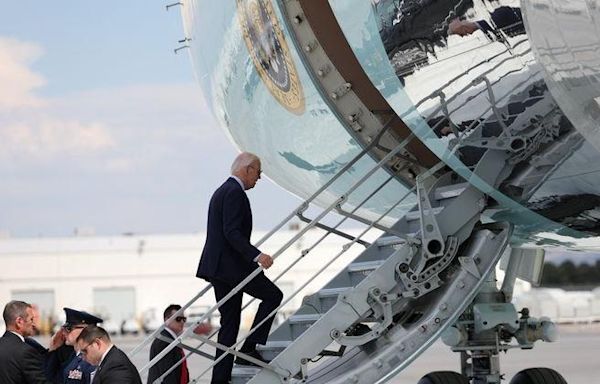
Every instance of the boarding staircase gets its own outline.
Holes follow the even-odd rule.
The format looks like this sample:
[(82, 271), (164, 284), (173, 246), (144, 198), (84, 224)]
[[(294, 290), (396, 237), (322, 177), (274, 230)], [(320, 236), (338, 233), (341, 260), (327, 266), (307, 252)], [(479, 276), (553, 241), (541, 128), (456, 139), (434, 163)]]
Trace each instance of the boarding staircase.
[[(191, 353), (212, 360), (212, 356), (199, 348), (204, 345), (220, 349), (255, 363), (258, 367), (234, 366), (232, 383), (372, 383), (389, 379), (411, 362), (465, 311), (507, 247), (513, 228), (511, 223), (482, 223), (482, 212), (494, 203), (488, 196), (511, 176), (515, 164), (509, 160), (516, 153), (527, 150), (532, 137), (536, 137), (529, 126), (526, 136), (516, 134), (516, 129), (501, 123), (501, 133), (491, 138), (482, 138), (481, 133), (487, 116), (500, 122), (507, 121), (498, 106), (513, 90), (499, 96), (494, 94), (493, 85), (484, 75), (454, 95), (479, 85), (489, 94), (490, 107), (463, 132), (452, 126), (454, 137), (449, 144), (449, 152), (453, 153), (467, 145), (485, 149), (483, 155), (467, 172), (459, 174), (442, 162), (420, 173), (415, 180), (403, 180), (408, 189), (376, 219), (368, 221), (355, 213), (391, 181), (406, 160), (403, 150), (414, 136), (407, 137), (369, 169), (345, 192), (311, 219), (305, 218), (308, 207), (360, 161), (366, 159), (390, 125), (389, 120), (373, 141), (317, 191), (255, 245), (259, 248), (275, 233), (297, 217), (308, 223), (273, 255), (274, 260), (298, 242), (307, 231), (316, 227), (323, 230), (323, 236), (309, 246), (304, 245), (298, 256), (274, 281), (278, 280), (301, 260), (311, 256), (311, 251), (329, 235), (342, 236), (350, 241), (320, 269), (306, 281), (271, 314), (271, 317), (354, 245), (365, 246), (365, 250), (317, 292), (304, 298), (302, 306), (270, 334), (268, 342), (258, 350), (270, 363), (266, 364), (235, 350), (255, 329), (250, 330), (231, 349), (212, 341), (216, 331), (206, 336), (193, 335), (193, 326), (188, 329), (142, 369), (142, 374), (173, 348), (180, 345)], [(261, 271), (260, 266), (231, 292), (197, 320), (197, 324), (204, 322), (225, 302)], [(441, 104), (431, 115), (443, 113), (451, 123), (450, 98), (446, 99), (440, 90), (428, 98), (439, 98)], [(357, 236), (348, 235), (341, 229), (347, 220), (359, 220), (365, 229)], [(350, 196), (360, 187), (368, 184), (371, 193), (360, 202), (347, 207)], [(211, 289), (208, 285), (171, 317), (177, 317)], [(403, 205), (411, 207), (393, 224), (386, 224), (394, 210)], [(160, 334), (164, 324), (129, 354), (135, 355)], [(370, 244), (363, 236), (374, 229), (381, 231), (381, 236)], [(334, 225), (324, 224), (326, 217), (336, 211), (342, 218)], [(191, 382), (204, 382), (216, 361)], [(383, 183), (373, 184), (374, 175), (384, 171), (387, 175)], [(197, 346), (186, 344), (190, 338), (199, 340)]]

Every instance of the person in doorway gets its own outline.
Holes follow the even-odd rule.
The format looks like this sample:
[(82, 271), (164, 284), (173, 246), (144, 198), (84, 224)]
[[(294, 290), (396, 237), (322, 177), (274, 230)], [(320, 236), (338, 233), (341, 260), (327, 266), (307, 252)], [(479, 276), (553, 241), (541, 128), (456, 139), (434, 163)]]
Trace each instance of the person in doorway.
[(481, 30), (484, 34), (490, 38), (494, 38), (501, 39), (500, 30), (509, 36), (514, 36), (525, 33), (521, 9), (505, 6), (501, 6), (490, 13), (490, 17), (495, 27), (493, 27), (485, 20), (480, 20), (472, 21), (456, 18), (451, 21), (448, 26), (448, 35), (456, 34), (462, 37), (473, 34), (476, 30)]
[[(213, 285), (216, 300), (220, 301), (257, 268), (257, 262), (267, 270), (273, 263), (272, 257), (260, 251), (249, 242), (252, 229), (252, 214), (250, 204), (245, 192), (255, 186), (261, 175), (261, 161), (256, 155), (245, 152), (238, 155), (231, 166), (231, 175), (214, 193), (210, 201), (208, 216), (207, 237), (197, 272), (197, 277), (205, 279)], [(218, 343), (231, 348), (237, 339), (240, 323), (243, 292), (261, 300), (252, 328), (264, 320), (282, 301), (284, 294), (261, 272), (219, 308), (221, 316), (221, 326), (218, 336)], [(265, 344), (273, 320), (272, 316), (253, 332), (245, 341), (240, 351), (266, 363), (256, 349), (256, 344)], [(231, 379), (231, 372), (233, 364), (233, 355), (228, 355), (213, 367), (212, 384), (228, 383)], [(245, 365), (252, 365), (249, 361), (238, 358), (235, 363)], [(215, 360), (222, 355), (223, 351), (217, 348)]]
[(35, 316), (34, 311), (31, 305), (22, 301), (13, 300), (6, 305), (3, 311), (3, 317), (6, 327), (6, 331), (0, 339), (0, 383), (5, 384), (52, 384), (45, 375), (43, 368), (42, 357), (37, 349), (26, 343), (25, 339), (36, 334), (35, 323)]
[(77, 339), (77, 347), (81, 352), (83, 357), (88, 363), (97, 367), (95, 371), (91, 373), (91, 384), (141, 384), (141, 379), (136, 368), (125, 353), (112, 344), (110, 337), (104, 329), (98, 326), (91, 325), (83, 329)]

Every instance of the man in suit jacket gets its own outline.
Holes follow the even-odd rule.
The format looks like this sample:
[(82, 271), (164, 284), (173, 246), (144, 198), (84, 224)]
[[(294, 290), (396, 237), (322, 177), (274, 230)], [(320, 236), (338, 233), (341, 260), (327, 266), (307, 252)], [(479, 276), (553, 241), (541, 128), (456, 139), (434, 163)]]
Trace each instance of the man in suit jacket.
[(141, 379), (137, 370), (125, 353), (113, 345), (107, 332), (101, 327), (90, 325), (83, 330), (77, 339), (78, 348), (81, 352), (83, 357), (88, 363), (97, 367), (95, 371), (91, 373), (91, 384), (142, 384)]
[[(175, 340), (183, 331), (186, 320), (185, 316), (179, 316), (168, 322), (160, 334), (166, 341), (157, 338), (153, 342), (150, 349), (150, 361), (167, 347), (171, 341)], [(184, 355), (183, 349), (176, 347), (150, 368), (147, 383), (151, 384), (178, 363)], [(189, 381), (189, 373), (185, 359), (184, 362), (177, 367), (162, 380), (162, 384), (187, 384)], [(171, 304), (164, 310), (163, 317), (166, 322), (177, 310), (181, 309), (181, 305)]]
[[(220, 301), (237, 285), (257, 268), (257, 261), (265, 270), (273, 264), (271, 256), (263, 253), (249, 242), (252, 229), (252, 212), (245, 191), (254, 187), (261, 175), (261, 161), (256, 155), (245, 152), (237, 156), (231, 167), (231, 176), (215, 192), (210, 200), (207, 229), (207, 236), (196, 276), (208, 281), (213, 285), (216, 300)], [(220, 307), (221, 325), (217, 342), (229, 347), (235, 343), (239, 330), (243, 292), (261, 300), (259, 307), (252, 326), (253, 328), (280, 304), (283, 297), (282, 292), (261, 272), (238, 293)], [(265, 344), (273, 319), (273, 316), (247, 338), (240, 351), (264, 361), (256, 350), (256, 344)], [(226, 383), (230, 381), (233, 362), (233, 356), (229, 355), (213, 367), (212, 384)], [(237, 359), (236, 364), (252, 365), (247, 360)], [(223, 351), (216, 349), (215, 360), (221, 356)]]
[(47, 379), (43, 369), (42, 356), (37, 349), (25, 342), (25, 338), (35, 335), (34, 315), (34, 311), (31, 305), (22, 301), (11, 301), (4, 307), (3, 316), (6, 327), (6, 331), (0, 339), (0, 383), (5, 384), (52, 384)]

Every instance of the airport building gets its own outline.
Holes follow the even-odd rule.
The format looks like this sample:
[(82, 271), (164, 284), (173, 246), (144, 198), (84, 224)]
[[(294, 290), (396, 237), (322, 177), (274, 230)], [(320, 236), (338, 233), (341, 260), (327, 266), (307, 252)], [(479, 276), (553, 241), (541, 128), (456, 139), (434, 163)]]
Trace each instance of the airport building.
[[(118, 330), (124, 325), (132, 331), (136, 327), (154, 327), (162, 321), (162, 311), (170, 303), (185, 303), (208, 284), (195, 276), (205, 238), (205, 234), (178, 234), (174, 235), (78, 236), (59, 238), (0, 238), (0, 259), (3, 267), (0, 271), (0, 302), (5, 303), (15, 298), (36, 304), (39, 310), (42, 330), (49, 331), (53, 324), (64, 320), (63, 307), (83, 309), (102, 316), (108, 328)], [(287, 298), (307, 281), (309, 277), (338, 254), (349, 240), (333, 235), (326, 237), (319, 245), (302, 257), (303, 251), (322, 237), (323, 232), (315, 229), (304, 234), (302, 238), (278, 258), (266, 274), (273, 280), (295, 260), (299, 262), (276, 282)], [(354, 245), (287, 304), (284, 310), (296, 308), (301, 304), (302, 297), (319, 289), (365, 247)], [(277, 233), (260, 249), (272, 255), (298, 232), (290, 230)], [(190, 308), (189, 314), (197, 316), (215, 303), (213, 292), (209, 291)], [(242, 320), (249, 325), (255, 311), (249, 310)], [(266, 233), (256, 232), (253, 241), (258, 241)]]
[[(0, 302), (5, 303), (15, 298), (33, 303), (39, 308), (42, 331), (49, 332), (54, 324), (64, 321), (63, 306), (83, 309), (101, 316), (106, 320), (105, 326), (113, 332), (127, 331), (132, 332), (154, 328), (162, 322), (162, 310), (170, 303), (185, 303), (206, 286), (207, 282), (194, 277), (206, 235), (201, 234), (129, 235), (105, 237), (84, 235), (62, 238), (0, 238), (0, 259), (3, 267), (0, 271)], [(303, 252), (323, 237), (323, 231), (313, 229), (304, 234), (300, 240), (278, 258), (273, 267), (265, 273), (273, 280), (295, 261), (300, 260), (276, 282), (286, 299), (303, 286), (308, 279), (340, 253), (349, 240), (333, 235), (328, 236), (302, 258)], [(528, 283), (520, 282), (516, 287), (514, 303), (519, 307), (528, 306), (533, 316), (548, 316), (559, 322), (600, 320), (600, 288), (590, 292), (566, 292), (560, 289), (532, 289)], [(355, 244), (288, 302), (281, 313), (284, 317), (300, 305), (304, 296), (316, 292), (362, 250), (363, 246)], [(298, 233), (295, 229), (276, 233), (261, 249), (265, 252), (273, 254)], [(215, 303), (213, 292), (209, 291), (187, 311), (188, 316), (198, 317)], [(243, 316), (243, 323), (250, 326), (256, 307), (254, 303)], [(253, 241), (257, 241), (264, 236), (265, 232), (256, 232)], [(347, 231), (357, 236), (359, 231)], [(374, 239), (377, 234), (372, 233), (370, 239)]]

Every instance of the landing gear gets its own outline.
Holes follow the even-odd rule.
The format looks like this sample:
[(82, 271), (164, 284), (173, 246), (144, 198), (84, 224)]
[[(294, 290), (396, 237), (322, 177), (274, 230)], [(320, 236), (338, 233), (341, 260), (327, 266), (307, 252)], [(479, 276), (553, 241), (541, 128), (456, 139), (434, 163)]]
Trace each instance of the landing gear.
[(511, 384), (567, 384), (566, 380), (556, 371), (552, 369), (548, 368), (530, 368), (521, 371), (514, 376), (510, 383)]
[(462, 375), (456, 372), (450, 371), (436, 371), (428, 374), (421, 378), (417, 384), (469, 384), (469, 380)]
[[(540, 270), (543, 263), (543, 254), (535, 250), (519, 249), (512, 249), (509, 256), (502, 288), (498, 290), (494, 272), (490, 275), (473, 302), (463, 313), (452, 327), (447, 328), (441, 339), (456, 352), (460, 353), (462, 381), (438, 381), (444, 383), (500, 384), (504, 376), (500, 369), (500, 353), (516, 348), (525, 349), (532, 349), (536, 341), (541, 340), (551, 342), (557, 339), (556, 326), (547, 318), (532, 318), (527, 307), (518, 312), (511, 301), (515, 279), (518, 277), (534, 283), (539, 276), (533, 274), (527, 275), (524, 271)], [(530, 368), (520, 372), (511, 380), (509, 384), (568, 384), (558, 372), (548, 368)], [(431, 375), (432, 379), (418, 384), (436, 384), (437, 372), (422, 378), (426, 380)], [(443, 372), (443, 380), (455, 378), (448, 372)]]

